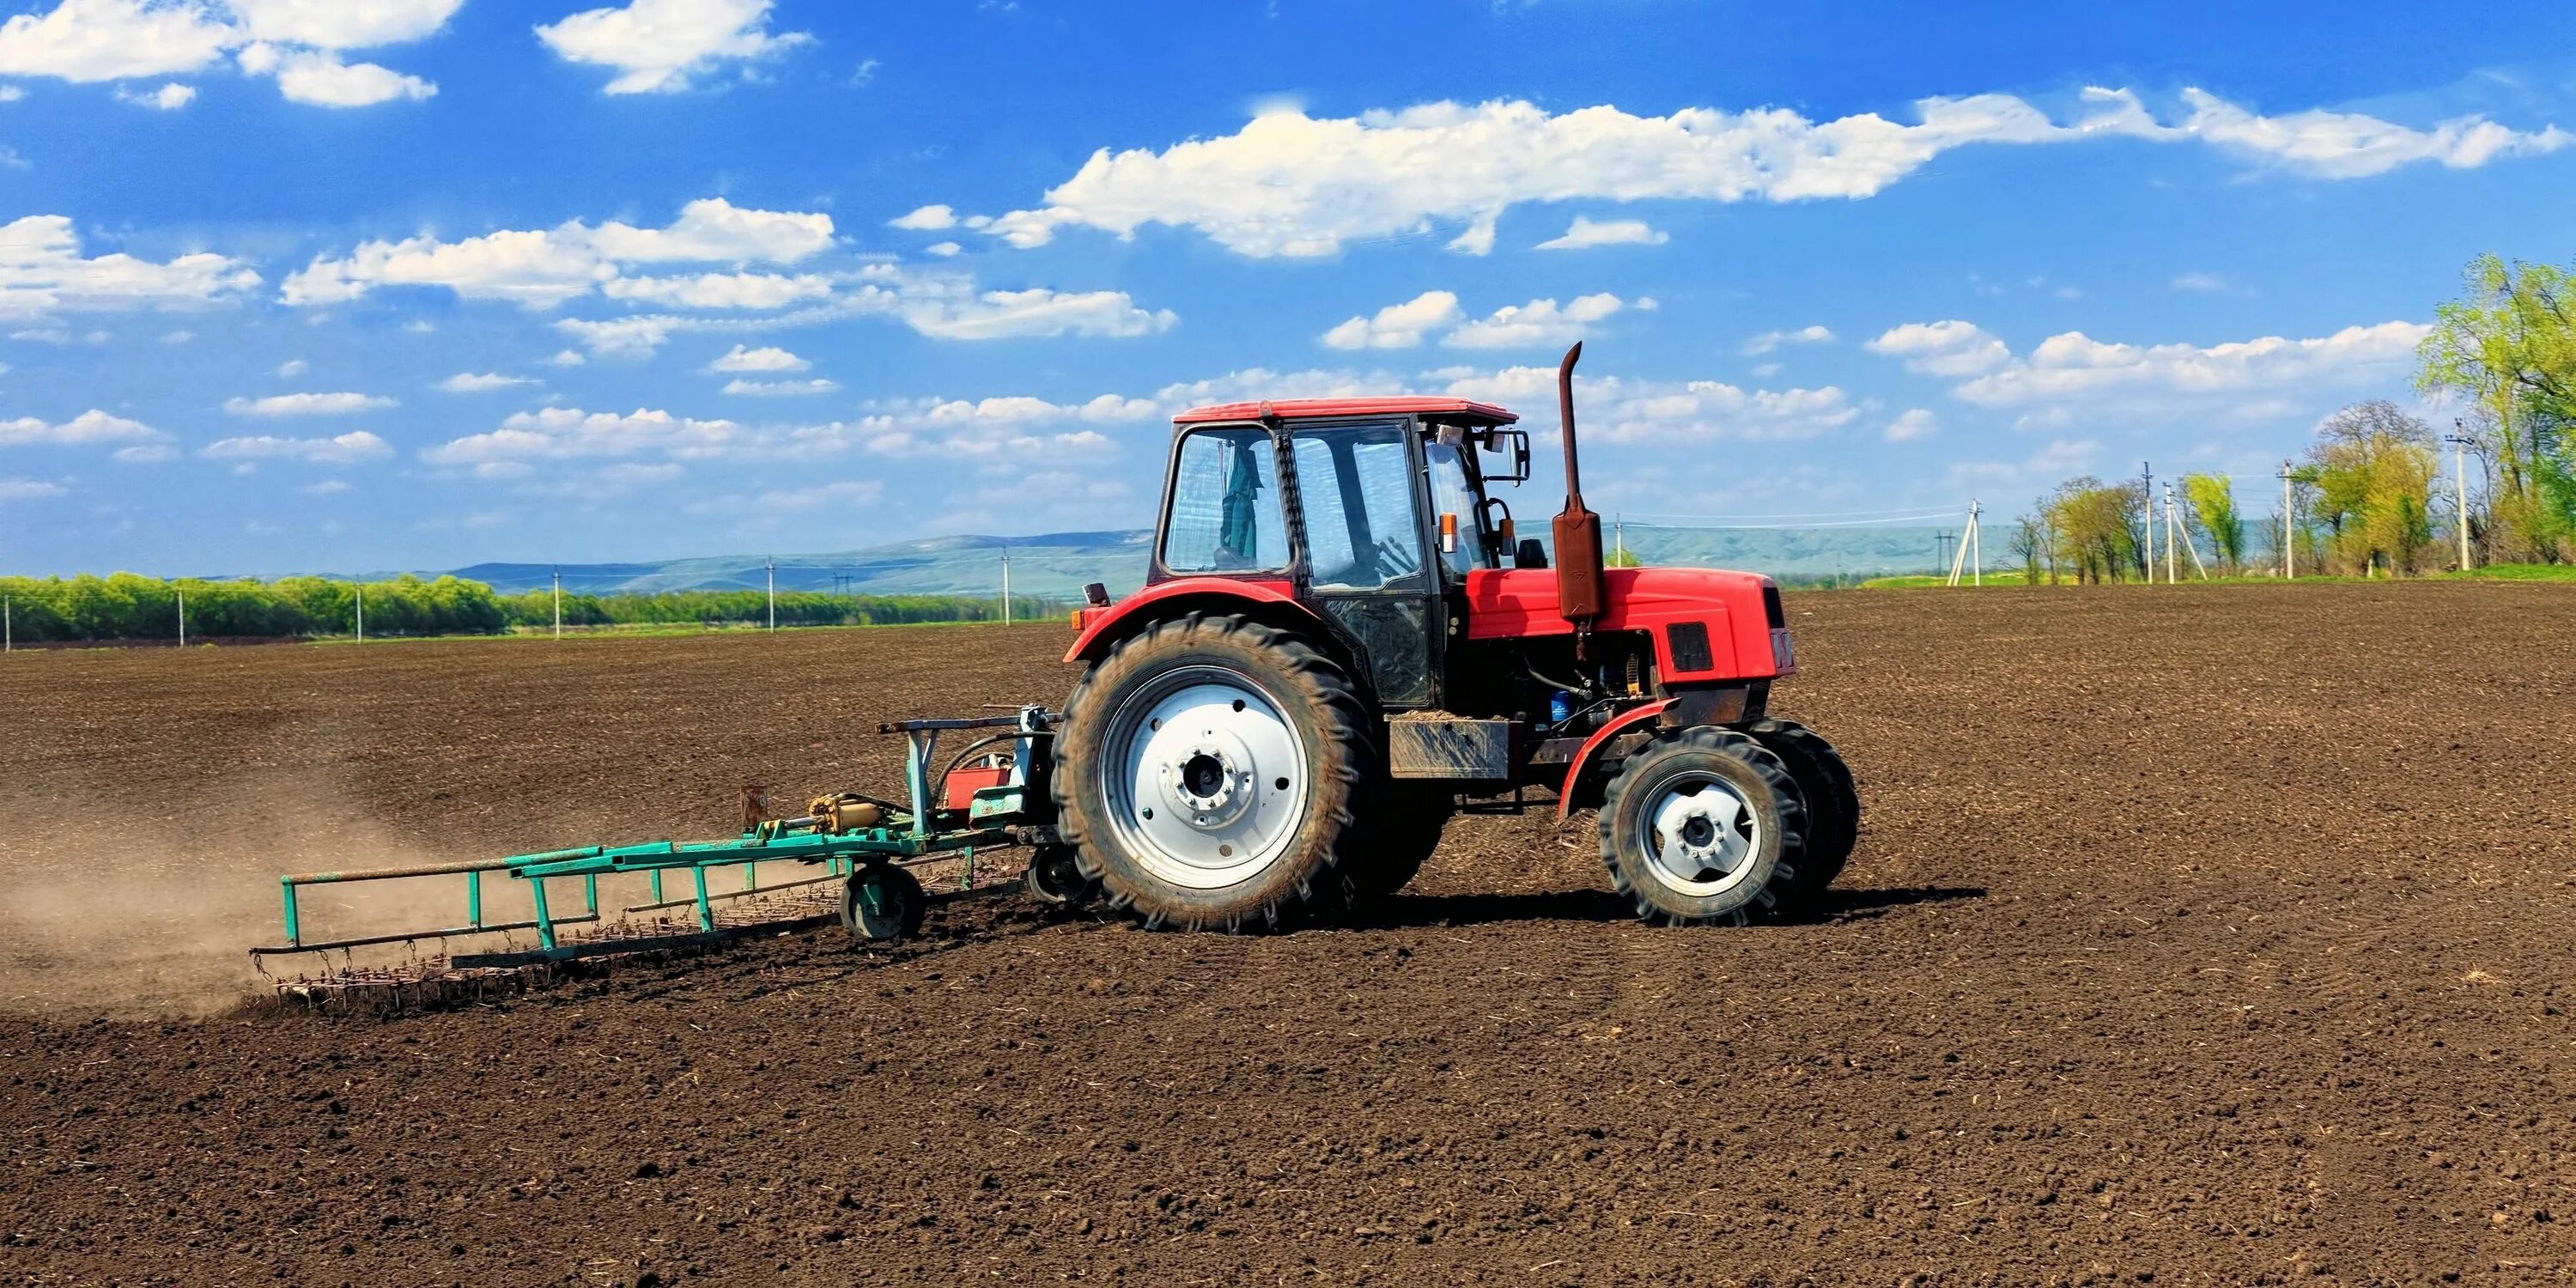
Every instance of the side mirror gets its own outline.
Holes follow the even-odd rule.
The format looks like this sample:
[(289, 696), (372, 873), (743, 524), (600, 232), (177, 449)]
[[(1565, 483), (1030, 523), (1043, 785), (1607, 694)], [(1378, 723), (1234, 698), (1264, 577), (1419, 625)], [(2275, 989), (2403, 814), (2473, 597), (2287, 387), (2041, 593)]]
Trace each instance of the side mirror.
[(1545, 569), (1549, 567), (1546, 550), (1539, 540), (1533, 538), (1520, 540), (1515, 557), (1515, 566), (1520, 569)]
[(1527, 430), (1513, 428), (1496, 428), (1486, 431), (1478, 443), (1484, 452), (1503, 458), (1503, 468), (1494, 468), (1480, 457), (1479, 470), (1484, 480), (1490, 482), (1522, 483), (1530, 479), (1531, 465), (1530, 439)]

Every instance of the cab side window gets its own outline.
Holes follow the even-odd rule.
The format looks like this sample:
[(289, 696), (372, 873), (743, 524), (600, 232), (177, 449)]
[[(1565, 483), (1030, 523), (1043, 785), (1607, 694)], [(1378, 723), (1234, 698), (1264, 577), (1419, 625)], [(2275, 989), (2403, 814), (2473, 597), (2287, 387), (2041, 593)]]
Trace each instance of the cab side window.
[(1275, 450), (1269, 434), (1256, 428), (1196, 430), (1184, 438), (1173, 473), (1171, 509), (1162, 554), (1164, 565), (1174, 573), (1231, 573), (1286, 570), (1290, 555), (1282, 513)]
[(1389, 425), (1315, 431), (1300, 434), (1294, 442), (1298, 487), (1313, 587), (1328, 590), (1376, 589), (1418, 579), (1422, 570), (1420, 533), (1403, 426)]

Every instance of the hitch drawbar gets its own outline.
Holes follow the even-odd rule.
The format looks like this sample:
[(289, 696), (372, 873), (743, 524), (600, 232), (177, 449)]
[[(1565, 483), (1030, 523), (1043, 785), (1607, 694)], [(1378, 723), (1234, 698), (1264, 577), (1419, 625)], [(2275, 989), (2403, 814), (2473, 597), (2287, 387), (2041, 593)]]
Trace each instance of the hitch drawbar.
[[(1053, 844), (1054, 832), (1045, 791), (1042, 777), (1051, 762), (1052, 715), (1042, 706), (1026, 706), (1007, 716), (890, 722), (878, 732), (907, 738), (905, 804), (848, 792), (816, 797), (802, 817), (763, 818), (756, 789), (746, 789), (745, 830), (735, 839), (570, 848), (478, 861), (281, 876), (284, 941), (250, 950), (254, 958), (534, 930), (535, 950), (453, 956), (456, 968), (499, 967), (670, 947), (775, 923), (759, 916), (719, 921), (718, 903), (839, 882), (846, 888), (838, 901), (841, 920), (866, 939), (894, 939), (917, 931), (932, 893), (920, 876), (929, 872), (943, 897), (977, 891), (977, 851)], [(464, 919), (460, 924), (317, 940), (306, 938), (298, 892), (316, 886), (457, 877), (464, 877)], [(527, 883), (528, 917), (486, 920), (486, 877), (495, 874)], [(644, 873), (650, 896), (607, 923), (600, 904), (601, 877)], [(757, 865), (781, 860), (826, 867), (823, 875), (761, 885)], [(943, 734), (984, 731), (944, 764), (936, 760)], [(741, 889), (710, 890), (709, 869), (742, 867)], [(579, 880), (580, 911), (557, 908), (564, 891), (547, 883)], [(665, 876), (676, 871), (689, 875), (689, 894), (666, 898)], [(633, 916), (690, 908), (689, 922), (663, 917), (638, 925)], [(997, 888), (993, 871), (988, 863), (983, 889)]]

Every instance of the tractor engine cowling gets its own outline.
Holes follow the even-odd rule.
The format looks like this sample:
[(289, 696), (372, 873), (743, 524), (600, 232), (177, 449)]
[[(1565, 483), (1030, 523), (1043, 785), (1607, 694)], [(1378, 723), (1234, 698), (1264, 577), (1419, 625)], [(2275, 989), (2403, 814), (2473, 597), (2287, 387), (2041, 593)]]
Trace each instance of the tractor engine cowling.
[[(1670, 568), (1607, 569), (1607, 601), (1595, 630), (1636, 632), (1651, 638), (1659, 678), (1668, 685), (1779, 677), (1795, 672), (1794, 656), (1775, 584), (1767, 576), (1731, 571)], [(1570, 634), (1572, 629), (1557, 611), (1555, 575), (1544, 570), (1478, 570), (1467, 574), (1468, 639), (1505, 640)]]

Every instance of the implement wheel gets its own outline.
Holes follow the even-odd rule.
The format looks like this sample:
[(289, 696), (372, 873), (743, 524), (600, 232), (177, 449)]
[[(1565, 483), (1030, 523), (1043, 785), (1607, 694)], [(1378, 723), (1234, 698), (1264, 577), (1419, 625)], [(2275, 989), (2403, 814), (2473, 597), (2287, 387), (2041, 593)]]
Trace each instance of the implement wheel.
[(1641, 919), (1678, 925), (1713, 923), (1739, 924), (1768, 915), (1794, 897), (1798, 863), (1803, 856), (1807, 812), (1795, 781), (1780, 758), (1746, 734), (1703, 725), (1663, 736), (1628, 758), (1610, 784), (1598, 818), (1601, 854), (1619, 892), (1631, 898)]
[(1230, 616), (1193, 615), (1156, 625), (1117, 644), (1077, 685), (1058, 731), (1052, 788), (1062, 836), (1077, 846), (1082, 873), (1099, 881), (1112, 904), (1150, 925), (1228, 929), (1275, 926), (1310, 904), (1335, 907), (1363, 839), (1353, 822), (1370, 760), (1362, 705), (1344, 671), (1294, 634)]
[(926, 918), (927, 898), (920, 881), (907, 870), (881, 864), (860, 869), (846, 881), (841, 907), (841, 921), (857, 940), (864, 942), (889, 942), (917, 936)]
[(1812, 903), (1839, 877), (1855, 846), (1862, 812), (1854, 778), (1843, 758), (1827, 740), (1799, 722), (1777, 718), (1755, 721), (1745, 731), (1779, 757), (1798, 785), (1808, 810), (1807, 845), (1797, 871), (1797, 897), (1803, 903)]
[(1024, 875), (1026, 888), (1033, 899), (1048, 906), (1078, 908), (1096, 899), (1101, 893), (1099, 883), (1082, 873), (1076, 852), (1069, 846), (1051, 846), (1038, 848), (1031, 857)]

